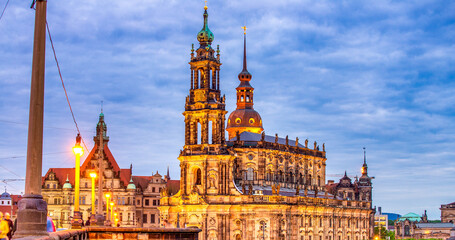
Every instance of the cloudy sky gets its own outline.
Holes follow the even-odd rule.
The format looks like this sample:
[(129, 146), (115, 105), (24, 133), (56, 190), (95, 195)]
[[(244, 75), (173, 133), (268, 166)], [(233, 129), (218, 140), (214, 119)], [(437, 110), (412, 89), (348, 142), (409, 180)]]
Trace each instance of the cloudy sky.
[[(374, 205), (383, 206), (383, 211), (404, 214), (411, 212), (421, 214), (426, 208), (431, 219), (439, 219), (439, 205), (455, 201), (454, 185), (455, 181), (455, 107), (455, 3), (451, 1), (390, 1), (231, 0), (227, 1), (209, 1), (209, 26), (215, 36), (214, 45), (220, 44), (222, 66), (221, 75), (221, 88), (227, 99), (227, 111), (235, 110), (235, 88), (238, 84), (237, 74), (241, 71), (243, 24), (247, 25), (248, 67), (253, 76), (251, 84), (255, 87), (255, 109), (261, 114), (266, 134), (325, 142), (327, 153), (327, 174), (342, 174), (346, 170), (350, 176), (359, 175), (363, 157), (362, 147), (366, 147), (370, 175), (374, 176)], [(76, 118), (89, 149), (93, 146), (93, 138), (102, 100), (110, 139), (109, 145), (120, 166), (126, 169), (132, 162), (134, 175), (149, 175), (157, 171), (163, 174), (169, 164), (172, 178), (179, 179), (179, 164), (177, 157), (184, 140), (183, 110), (190, 83), (189, 66), (191, 43), (197, 44), (196, 35), (202, 26), (203, 1), (189, 0), (131, 0), (127, 1), (89, 0), (69, 0), (65, 1), (48, 1), (48, 21), (64, 79)], [(31, 1), (11, 0), (0, 22), (0, 179), (14, 179), (25, 176), (25, 162), (34, 21), (34, 12), (30, 7)], [(74, 161), (71, 151), (76, 133), (48, 40), (46, 61), (45, 118), (43, 174), (49, 167), (73, 167)], [(10, 182), (6, 185), (9, 192), (18, 193), (24, 191), (23, 182)], [(6, 4), (6, 0), (0, 0), (0, 10)]]

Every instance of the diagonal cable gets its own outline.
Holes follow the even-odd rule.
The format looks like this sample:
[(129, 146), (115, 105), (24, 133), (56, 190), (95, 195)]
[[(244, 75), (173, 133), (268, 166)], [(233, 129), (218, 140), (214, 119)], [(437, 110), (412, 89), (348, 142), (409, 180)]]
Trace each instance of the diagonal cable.
[(10, 0), (7, 0), (7, 1), (3, 10), (0, 16), (0, 20), (1, 20), (8, 5), (9, 1)]
[[(82, 136), (82, 134), (81, 134), (77, 123), (71, 106), (67, 92), (66, 88), (65, 87), (61, 72), (59, 64), (53, 42), (48, 24), (46, 20), (46, 25), (49, 37), (53, 52), (56, 63), (58, 70), (59, 74), (63, 89), (65, 93), (66, 98), (71, 114), (76, 127), (78, 133)], [(82, 142), (87, 151), (88, 153), (89, 151), (82, 137)]]

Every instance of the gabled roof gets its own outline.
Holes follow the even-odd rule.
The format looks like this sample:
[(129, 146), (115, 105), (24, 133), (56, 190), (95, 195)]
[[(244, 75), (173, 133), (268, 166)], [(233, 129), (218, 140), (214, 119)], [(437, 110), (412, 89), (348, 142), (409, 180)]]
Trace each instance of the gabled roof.
[(56, 180), (58, 181), (60, 185), (63, 185), (66, 181), (67, 176), (69, 177), (69, 181), (74, 187), (75, 175), (75, 168), (50, 168), (42, 179), (42, 184), (44, 184), (44, 180), (47, 179), (50, 173), (53, 172), (55, 173)]
[[(123, 184), (123, 186), (127, 186), (131, 177), (131, 169), (120, 169), (120, 168), (107, 145), (105, 145), (104, 149), (104, 153), (105, 159), (107, 159), (114, 172), (119, 176), (120, 180)], [(75, 168), (50, 168), (42, 179), (42, 184), (44, 184), (44, 180), (48, 177), (51, 172), (54, 172), (56, 175), (56, 179), (62, 187), (65, 182), (68, 175), (69, 181), (73, 187), (75, 185), (74, 180), (75, 182)], [(95, 145), (87, 157), (84, 161), (81, 167), (81, 175), (86, 171), (91, 170), (90, 161), (94, 159), (94, 154), (99, 145)]]
[(140, 189), (145, 190), (147, 187), (149, 182), (151, 181), (152, 177), (153, 176), (132, 176), (133, 181), (136, 186), (142, 188)]
[[(105, 144), (103, 150), (104, 155), (105, 159), (107, 159), (110, 164), (115, 172), (119, 172), (120, 171), (120, 167), (118, 165), (109, 148), (107, 144)], [(90, 170), (90, 164), (89, 166), (90, 161), (94, 159), (94, 155), (96, 150), (99, 148), (98, 145), (99, 144), (95, 144), (90, 153), (84, 161), (81, 167), (81, 172), (85, 171), (88, 167)], [(128, 183), (129, 179), (128, 179), (126, 183)]]

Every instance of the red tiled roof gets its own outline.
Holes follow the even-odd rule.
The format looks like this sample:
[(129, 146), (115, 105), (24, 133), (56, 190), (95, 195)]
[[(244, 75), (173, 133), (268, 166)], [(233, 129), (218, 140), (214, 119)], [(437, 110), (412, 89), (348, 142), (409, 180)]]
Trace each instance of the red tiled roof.
[(17, 205), (18, 201), (22, 199), (22, 196), (20, 195), (11, 195), (11, 200), (12, 198), (13, 205)]
[(44, 180), (47, 179), (50, 173), (53, 172), (56, 174), (56, 179), (59, 182), (60, 186), (64, 184), (66, 182), (67, 176), (69, 177), (69, 181), (74, 187), (75, 172), (75, 168), (50, 168), (42, 179), (42, 184), (44, 184)]
[(145, 190), (147, 187), (149, 182), (151, 181), (152, 177), (153, 176), (133, 176), (133, 181), (136, 186), (142, 188), (140, 189)]
[(180, 190), (180, 180), (168, 180), (167, 184), (166, 182), (166, 186), (169, 190), (169, 194), (171, 195), (174, 195), (176, 193)]
[[(104, 150), (105, 157), (106, 157), (115, 174), (119, 176), (120, 180), (124, 186), (127, 186), (130, 180), (131, 174), (131, 169), (120, 169), (120, 168), (107, 145), (105, 145)], [(48, 176), (51, 172), (54, 172), (58, 181), (61, 187), (65, 183), (68, 175), (69, 177), (69, 181), (74, 187), (75, 175), (75, 168), (50, 168), (46, 174), (42, 179), (42, 184), (44, 184), (44, 181)], [(95, 144), (91, 151), (87, 157), (84, 161), (81, 167), (81, 175), (84, 175), (85, 171), (91, 170), (90, 162), (94, 157), (95, 152), (98, 147), (99, 146)]]
[(131, 180), (132, 170), (130, 169), (120, 169), (120, 179), (124, 184), (125, 187), (129, 184), (130, 178)]

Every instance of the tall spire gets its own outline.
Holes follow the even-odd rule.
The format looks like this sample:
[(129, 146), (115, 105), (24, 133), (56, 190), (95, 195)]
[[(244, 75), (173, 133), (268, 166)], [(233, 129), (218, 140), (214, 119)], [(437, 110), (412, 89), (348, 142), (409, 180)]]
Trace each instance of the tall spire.
[[(243, 82), (243, 81), (247, 81), (247, 82), (251, 80), (252, 76), (248, 71), (247, 68), (246, 48), (246, 31), (247, 27), (246, 26), (242, 26), (244, 27), (240, 27), (244, 30), (244, 40), (243, 63), (243, 67), (242, 71), (238, 76), (239, 80)], [(243, 84), (248, 84), (249, 86), (249, 83), (245, 83)], [(248, 87), (252, 88), (251, 86)]]
[(246, 71), (247, 73), (247, 66), (246, 51), (246, 31), (247, 27), (245, 26), (242, 27), (242, 28), (244, 31), (244, 49), (243, 64), (243, 71)]
[(364, 153), (364, 165), (366, 165), (366, 149), (367, 148), (363, 147)]

